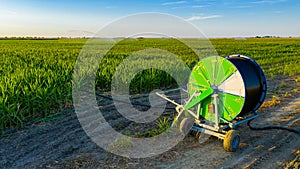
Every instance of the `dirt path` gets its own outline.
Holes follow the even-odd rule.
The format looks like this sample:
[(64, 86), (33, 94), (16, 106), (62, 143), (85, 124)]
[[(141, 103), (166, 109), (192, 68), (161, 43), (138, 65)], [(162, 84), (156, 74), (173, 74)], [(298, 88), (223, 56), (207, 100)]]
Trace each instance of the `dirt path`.
[[(20, 130), (15, 130), (7, 131), (8, 135), (0, 140), (0, 168), (179, 168), (265, 168), (283, 168), (289, 165), (295, 165), (299, 162), (300, 140), (300, 136), (296, 134), (285, 131), (272, 130), (264, 131), (255, 131), (251, 130), (244, 124), (239, 127), (241, 138), (241, 144), (239, 150), (233, 153), (225, 152), (222, 146), (222, 141), (212, 137), (205, 143), (199, 144), (197, 139), (192, 136), (188, 136), (176, 146), (170, 150), (160, 155), (154, 157), (142, 159), (130, 159), (114, 155), (106, 152), (91, 141), (82, 129), (73, 110), (65, 111), (63, 117), (54, 121), (43, 122), (30, 125)], [(282, 104), (278, 107), (270, 108), (265, 111), (260, 111), (260, 117), (252, 122), (253, 126), (277, 125), (293, 127), (299, 129), (300, 125), (300, 96), (293, 98), (286, 98)], [(118, 128), (117, 122), (123, 124), (128, 124), (128, 122), (118, 114), (110, 113), (106, 113), (106, 118), (111, 120), (112, 125)], [(113, 107), (111, 103), (105, 102), (103, 108), (108, 112), (114, 111)], [(288, 162), (295, 161), (292, 163)]]

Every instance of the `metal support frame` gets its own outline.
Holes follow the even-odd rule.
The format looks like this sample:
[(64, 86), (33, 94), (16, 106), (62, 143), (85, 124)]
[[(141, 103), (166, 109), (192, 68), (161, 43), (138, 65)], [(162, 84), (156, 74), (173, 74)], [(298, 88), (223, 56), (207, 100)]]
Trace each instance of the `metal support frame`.
[(216, 137), (218, 137), (218, 138), (223, 140), (225, 136), (225, 134), (221, 133), (211, 130), (210, 130), (206, 128), (195, 126), (194, 127), (193, 125), (192, 130), (201, 132), (202, 133), (209, 134), (207, 135), (212, 135)]
[(218, 94), (214, 93), (212, 96), (214, 104), (214, 108), (215, 118), (215, 125), (214, 126), (216, 130), (219, 130), (219, 116), (218, 109), (217, 100)]
[[(188, 109), (185, 109), (184, 105), (177, 103), (173, 100), (169, 99), (166, 95), (156, 92), (157, 95), (175, 105), (176, 105), (176, 110), (178, 113), (177, 117), (174, 119), (176, 120), (180, 117), (183, 112), (186, 111), (195, 118), (195, 123), (191, 130), (197, 131), (217, 137), (223, 140), (227, 131), (231, 129), (235, 129), (238, 125), (258, 117), (259, 115), (255, 112), (253, 112), (249, 113), (247, 117), (241, 117), (241, 119), (233, 122), (229, 122), (219, 116), (218, 111), (217, 99), (218, 95), (215, 91), (211, 96), (213, 99), (215, 118), (215, 123), (212, 125), (206, 124), (202, 124), (200, 120), (199, 121), (200, 115), (200, 109), (201, 101), (197, 106), (196, 113)], [(185, 104), (186, 105), (190, 103), (193, 99), (195, 97), (199, 96), (199, 93), (194, 92), (192, 95)], [(220, 119), (226, 122), (228, 123), (226, 124), (222, 124), (222, 125), (219, 123)], [(182, 90), (180, 87), (178, 90)]]

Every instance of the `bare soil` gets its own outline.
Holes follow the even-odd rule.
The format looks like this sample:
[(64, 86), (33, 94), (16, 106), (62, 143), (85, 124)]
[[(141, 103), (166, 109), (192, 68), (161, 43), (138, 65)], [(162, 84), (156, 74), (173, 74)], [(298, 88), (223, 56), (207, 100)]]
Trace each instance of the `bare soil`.
[[(164, 153), (153, 157), (141, 159), (130, 159), (125, 157), (121, 157), (107, 152), (92, 142), (90, 138), (86, 135), (77, 119), (74, 110), (70, 109), (63, 112), (63, 116), (57, 119), (44, 122), (30, 124), (21, 129), (20, 128), (8, 129), (5, 132), (5, 136), (0, 139), (0, 168), (173, 168), (270, 168), (298, 168), (300, 161), (300, 135), (286, 131), (276, 130), (258, 131), (250, 130), (245, 123), (239, 126), (241, 141), (238, 151), (232, 153), (226, 152), (223, 148), (222, 141), (214, 137), (210, 137), (205, 143), (200, 144), (194, 136), (189, 135), (175, 147)], [(265, 126), (273, 125), (291, 127), (300, 130), (300, 96), (299, 91), (293, 89), (299, 89), (299, 85), (292, 79), (285, 79), (283, 85), (282, 80), (276, 80), (269, 81), (269, 93), (266, 100), (272, 102), (272, 96), (277, 94), (281, 99), (281, 103), (274, 106), (261, 108), (258, 112), (260, 116), (252, 122), (252, 126)], [(111, 125), (117, 127), (122, 133), (122, 126), (127, 126), (126, 131), (133, 126), (121, 116), (112, 112), (115, 111), (111, 102), (102, 100), (102, 107), (106, 112), (106, 119), (111, 120)]]

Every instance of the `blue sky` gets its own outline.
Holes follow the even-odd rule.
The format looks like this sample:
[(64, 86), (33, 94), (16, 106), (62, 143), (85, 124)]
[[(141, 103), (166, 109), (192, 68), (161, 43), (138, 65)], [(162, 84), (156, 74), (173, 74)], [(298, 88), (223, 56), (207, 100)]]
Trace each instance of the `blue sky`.
[(118, 0), (89, 0), (83, 1), (67, 0), (0, 0), (0, 36), (73, 36), (91, 36), (105, 25), (118, 18), (137, 13), (148, 12), (157, 12), (171, 14), (182, 18), (190, 22), (199, 28), (209, 37), (231, 37), (264, 35), (287, 36), (296, 36), (300, 37), (300, 0), (294, 0), (217, 0), (156, 0), (146, 1), (136, 0), (132, 1)]

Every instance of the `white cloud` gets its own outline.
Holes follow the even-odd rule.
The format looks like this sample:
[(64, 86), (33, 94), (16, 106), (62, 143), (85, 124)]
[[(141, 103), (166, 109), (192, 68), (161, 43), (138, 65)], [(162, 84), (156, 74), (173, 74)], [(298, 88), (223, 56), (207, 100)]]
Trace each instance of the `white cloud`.
[(276, 3), (285, 2), (289, 0), (261, 0), (257, 1), (253, 1), (249, 3), (256, 4), (263, 4), (267, 3), (272, 4)]
[(188, 3), (185, 1), (173, 1), (171, 2), (166, 2), (161, 5), (175, 5)]
[(220, 18), (224, 16), (221, 15), (211, 15), (207, 16), (193, 16), (185, 20), (188, 21), (203, 20), (212, 19), (216, 18)]
[(250, 8), (254, 7), (249, 5), (246, 5), (242, 6), (233, 6), (229, 8), (236, 9), (241, 9)]
[(0, 7), (0, 15), (3, 16), (14, 16), (18, 14), (16, 11), (7, 9), (1, 9)]
[(190, 9), (195, 9), (207, 7), (209, 6), (196, 5), (192, 5), (194, 6), (175, 6), (170, 9), (187, 9), (192, 8)]
[(111, 9), (116, 8), (116, 6), (105, 6), (106, 9)]
[(203, 8), (208, 6), (200, 5), (193, 5), (195, 6), (191, 6), (191, 8)]

